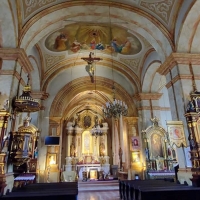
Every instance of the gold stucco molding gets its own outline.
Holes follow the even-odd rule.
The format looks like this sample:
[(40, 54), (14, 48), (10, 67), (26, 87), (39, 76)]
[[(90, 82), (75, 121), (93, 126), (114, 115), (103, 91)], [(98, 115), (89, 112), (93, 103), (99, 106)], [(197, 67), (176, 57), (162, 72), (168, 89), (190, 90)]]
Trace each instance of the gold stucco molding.
[(161, 98), (162, 94), (163, 93), (138, 93), (134, 95), (133, 98), (137, 100), (137, 101), (146, 100), (159, 100)]
[(26, 53), (24, 50), (25, 49), (19, 48), (0, 48), (0, 58), (2, 58), (4, 60), (18, 60), (19, 64), (22, 66), (25, 73), (28, 73), (33, 70), (33, 66), (32, 66)]
[(140, 118), (136, 117), (125, 117), (125, 119), (129, 125), (134, 125), (138, 123), (138, 119)]
[(170, 107), (166, 107), (154, 106), (153, 107), (149, 106), (142, 106), (137, 109), (139, 110), (155, 110), (166, 111), (170, 111)]
[(190, 63), (194, 65), (199, 65), (200, 63), (200, 54), (184, 53), (171, 53), (170, 55), (163, 64), (161, 64), (157, 71), (158, 73), (162, 75), (166, 75), (169, 71), (170, 70), (175, 66), (179, 64), (188, 64), (189, 66), (189, 62)]

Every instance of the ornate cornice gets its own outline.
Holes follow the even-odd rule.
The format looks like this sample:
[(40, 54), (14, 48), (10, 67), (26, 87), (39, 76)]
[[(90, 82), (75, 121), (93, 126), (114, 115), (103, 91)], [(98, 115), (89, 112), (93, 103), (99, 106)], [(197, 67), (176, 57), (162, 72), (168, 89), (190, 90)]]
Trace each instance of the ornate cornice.
[(125, 117), (126, 122), (127, 120), (128, 125), (134, 125), (138, 123), (138, 117)]
[(170, 111), (170, 107), (166, 107), (154, 106), (153, 107), (149, 106), (142, 106), (137, 109), (139, 110), (155, 110), (166, 111)]
[[(166, 88), (168, 89), (169, 88), (176, 82), (182, 79), (188, 80), (192, 80), (192, 75), (178, 75), (174, 77), (171, 81), (166, 84)], [(197, 80), (198, 79), (199, 81), (200, 77), (200, 76), (196, 76), (195, 79)]]
[(163, 93), (138, 93), (134, 95), (134, 99), (138, 100), (136, 101), (147, 100), (159, 100), (161, 98), (162, 94)]
[(19, 64), (22, 66), (25, 73), (28, 73), (33, 70), (33, 68), (25, 51), (23, 50), (25, 49), (19, 48), (0, 48), (0, 58), (2, 58), (4, 60), (18, 60)]
[(190, 63), (194, 65), (199, 65), (200, 63), (200, 54), (183, 53), (171, 53), (170, 55), (163, 64), (161, 64), (157, 71), (158, 73), (162, 75), (166, 75), (169, 71), (170, 70), (176, 65), (179, 64), (188, 64), (189, 66), (189, 62)]
[(9, 70), (0, 70), (0, 75), (10, 75), (14, 76), (19, 80), (17, 81), (21, 81), (20, 82), (24, 87), (26, 85), (25, 81), (21, 78), (19, 73), (17, 71)]

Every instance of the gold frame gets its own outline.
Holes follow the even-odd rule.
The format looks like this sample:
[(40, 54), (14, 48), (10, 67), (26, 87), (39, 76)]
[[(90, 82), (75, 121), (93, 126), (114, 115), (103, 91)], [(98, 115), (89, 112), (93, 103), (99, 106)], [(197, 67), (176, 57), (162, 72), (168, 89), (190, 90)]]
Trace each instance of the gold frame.
[[(130, 150), (133, 151), (141, 149), (140, 148), (140, 137), (138, 136), (131, 136), (130, 139)], [(135, 143), (134, 145), (134, 141), (137, 141), (136, 145)]]
[[(47, 153), (46, 164), (46, 168), (56, 166), (57, 164), (57, 154), (55, 153)], [(51, 161), (55, 161), (55, 163), (51, 163)]]
[(167, 121), (167, 126), (169, 135), (169, 139), (172, 146), (174, 143), (177, 147), (181, 147), (183, 145), (184, 147), (188, 147), (187, 146), (185, 135), (183, 124), (183, 122), (181, 121)]

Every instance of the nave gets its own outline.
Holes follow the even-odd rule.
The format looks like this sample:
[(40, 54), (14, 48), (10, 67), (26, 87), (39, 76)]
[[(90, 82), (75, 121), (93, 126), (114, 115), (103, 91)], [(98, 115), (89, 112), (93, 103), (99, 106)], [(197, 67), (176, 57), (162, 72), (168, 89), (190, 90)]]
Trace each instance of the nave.
[(108, 190), (110, 191), (99, 191), (101, 192), (96, 191), (84, 192), (79, 192), (78, 196), (78, 200), (118, 200), (120, 199), (119, 194), (120, 193), (116, 191), (112, 191)]
[(83, 182), (79, 181), (78, 184), (78, 199), (76, 200), (116, 200), (120, 199), (119, 190), (119, 184), (118, 180), (114, 181), (106, 181), (108, 182), (102, 181), (95, 181)]

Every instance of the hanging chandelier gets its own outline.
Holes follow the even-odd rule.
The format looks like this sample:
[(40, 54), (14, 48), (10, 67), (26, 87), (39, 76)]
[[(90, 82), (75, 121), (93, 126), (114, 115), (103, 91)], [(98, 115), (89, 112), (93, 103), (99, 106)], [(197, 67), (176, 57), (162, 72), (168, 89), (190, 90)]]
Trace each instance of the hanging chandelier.
[(113, 101), (112, 103), (108, 102), (107, 101), (105, 106), (106, 107), (102, 106), (102, 110), (105, 117), (106, 118), (110, 118), (114, 117), (115, 118), (119, 118), (122, 114), (122, 116), (126, 116), (128, 113), (128, 108), (126, 104), (124, 104), (126, 103), (120, 100), (117, 100), (115, 97), (115, 87), (113, 84)]
[[(29, 84), (29, 74), (28, 76), (28, 80), (26, 85), (23, 90), (22, 95), (14, 97), (13, 102), (13, 109), (17, 112), (36, 112), (40, 110), (41, 106), (39, 102), (31, 97), (31, 86)], [(19, 90), (19, 84), (18, 86), (18, 92)], [(19, 83), (20, 85), (20, 80)]]
[(92, 136), (99, 137), (97, 136), (102, 136), (103, 134), (103, 132), (99, 124), (96, 125), (92, 128), (90, 132), (91, 132)]

